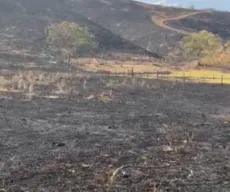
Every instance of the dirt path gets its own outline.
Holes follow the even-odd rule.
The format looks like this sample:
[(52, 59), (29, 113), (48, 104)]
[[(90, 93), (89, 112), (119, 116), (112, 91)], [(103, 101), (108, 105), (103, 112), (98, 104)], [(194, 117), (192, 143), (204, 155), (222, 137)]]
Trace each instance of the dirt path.
[(166, 29), (172, 30), (182, 34), (189, 34), (190, 32), (184, 30), (178, 29), (171, 27), (166, 24), (165, 23), (165, 22), (170, 21), (178, 20), (186, 18), (192, 16), (202, 13), (206, 13), (211, 11), (198, 11), (196, 12), (190, 13), (178, 16), (171, 18), (169, 18), (157, 19), (152, 16), (152, 18), (153, 22), (160, 26), (161, 27), (165, 28)]

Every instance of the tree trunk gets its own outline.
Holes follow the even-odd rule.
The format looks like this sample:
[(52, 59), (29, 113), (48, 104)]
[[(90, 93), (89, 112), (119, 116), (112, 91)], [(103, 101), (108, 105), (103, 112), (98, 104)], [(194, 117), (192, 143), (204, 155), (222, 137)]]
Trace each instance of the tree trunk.
[(197, 67), (201, 67), (200, 56), (199, 52), (196, 57), (197, 61)]
[(199, 58), (197, 61), (197, 67), (201, 67), (202, 66)]

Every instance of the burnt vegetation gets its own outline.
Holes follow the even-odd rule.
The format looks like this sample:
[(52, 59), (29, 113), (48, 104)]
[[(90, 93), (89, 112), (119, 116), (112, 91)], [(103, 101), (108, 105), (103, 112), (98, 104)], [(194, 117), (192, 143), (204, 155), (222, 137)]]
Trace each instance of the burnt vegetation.
[[(134, 77), (130, 78), (126, 77), (86, 76), (82, 77), (78, 75), (64, 76), (58, 73), (53, 75), (34, 73), (32, 77), (36, 77), (40, 80), (34, 81), (33, 97), (27, 97), (28, 89), (17, 92), (1, 92), (1, 167), (0, 186), (5, 190), (11, 190), (14, 186), (23, 191), (63, 191), (67, 190), (74, 191), (134, 191), (202, 191), (209, 190), (214, 192), (219, 190), (228, 191), (229, 187), (229, 124), (230, 120), (228, 115), (229, 97), (229, 87), (217, 85), (168, 83), (158, 80), (145, 80)], [(30, 78), (27, 73), (17, 75), (24, 80)], [(16, 85), (14, 89), (18, 89)]]
[(202, 13), (198, 15), (193, 16), (183, 19), (175, 21), (169, 21), (168, 24), (173, 27), (186, 30), (195, 31), (206, 30), (216, 35), (218, 35), (223, 39), (229, 39), (230, 35), (230, 23), (229, 19), (230, 13), (228, 12), (212, 11), (214, 12), (206, 13)]
[[(169, 30), (163, 29), (153, 23), (150, 19), (146, 8), (130, 1), (112, 0), (91, 1), (31, 0), (1, 0), (0, 5), (0, 157), (0, 192), (65, 192), (89, 192), (93, 191), (102, 192), (159, 192), (176, 191), (180, 192), (229, 191), (230, 187), (230, 106), (229, 85), (223, 85), (165, 81), (141, 78), (124, 74), (120, 75), (103, 71), (95, 72), (90, 72), (79, 67), (80, 55), (73, 55), (72, 63), (63, 62), (46, 47), (47, 34), (45, 29), (53, 24), (64, 22), (76, 23), (82, 27), (86, 27), (93, 36), (98, 44), (98, 49), (83, 55), (81, 59), (91, 60), (98, 65), (107, 65), (100, 61), (106, 60), (109, 66), (109, 59), (115, 60), (114, 64), (120, 65), (127, 60), (143, 63), (147, 61), (153, 63), (166, 53), (169, 45), (173, 45), (181, 36)], [(158, 7), (160, 11), (167, 10), (172, 14), (174, 9)]]

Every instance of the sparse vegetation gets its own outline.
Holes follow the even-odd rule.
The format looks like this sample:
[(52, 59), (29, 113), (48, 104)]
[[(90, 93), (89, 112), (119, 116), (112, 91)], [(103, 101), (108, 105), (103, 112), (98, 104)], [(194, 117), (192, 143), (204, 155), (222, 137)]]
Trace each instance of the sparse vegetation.
[(71, 79), (76, 77), (77, 75), (74, 73), (70, 73), (66, 74), (62, 73), (52, 73), (37, 71), (26, 71), (22, 72), (18, 72), (7, 76), (8, 77), (2, 76), (0, 76), (1, 81), (1, 88), (2, 90), (13, 91), (18, 91), (23, 93), (29, 96), (30, 100), (34, 94), (35, 95), (40, 94), (36, 92), (35, 87), (39, 90), (39, 87), (43, 87), (43, 94), (51, 94), (55, 93), (56, 94), (60, 94), (69, 95), (74, 92), (74, 87), (71, 83)]
[(108, 91), (95, 94), (92, 94), (85, 98), (88, 100), (97, 100), (101, 101), (101, 102), (106, 104), (107, 103), (113, 100), (114, 96), (113, 91), (111, 90)]
[(127, 87), (135, 89), (136, 88), (144, 88), (148, 89), (151, 88), (151, 85), (147, 82), (145, 78), (135, 77), (122, 77), (118, 79), (115, 78), (117, 77), (111, 77), (110, 79), (106, 81), (102, 79), (101, 81), (105, 84), (105, 86), (110, 88), (123, 87)]

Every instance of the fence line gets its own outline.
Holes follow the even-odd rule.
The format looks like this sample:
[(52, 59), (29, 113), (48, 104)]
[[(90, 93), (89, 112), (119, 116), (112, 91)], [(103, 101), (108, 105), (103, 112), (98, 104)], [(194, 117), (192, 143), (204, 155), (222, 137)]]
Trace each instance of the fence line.
[(201, 83), (201, 81), (205, 82), (206, 81), (216, 80), (213, 83), (224, 85), (224, 83), (227, 79), (228, 80), (230, 84), (230, 78), (224, 77), (224, 75), (220, 75), (218, 78), (214, 73), (212, 76), (200, 77), (192, 76), (190, 71), (189, 76), (188, 75), (187, 77), (185, 72), (181, 72), (184, 73), (180, 76), (173, 76), (169, 74), (171, 73), (167, 71), (165, 72), (160, 71), (152, 72), (135, 72), (133, 67), (132, 69), (125, 72), (120, 73), (115, 70), (115, 72), (113, 73), (108, 73), (108, 75), (110, 75), (114, 74), (118, 76), (122, 76), (122, 75), (134, 77), (135, 76), (150, 79), (155, 79), (168, 80), (183, 81), (184, 84), (187, 81), (197, 81)]

